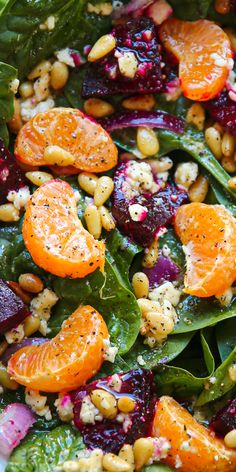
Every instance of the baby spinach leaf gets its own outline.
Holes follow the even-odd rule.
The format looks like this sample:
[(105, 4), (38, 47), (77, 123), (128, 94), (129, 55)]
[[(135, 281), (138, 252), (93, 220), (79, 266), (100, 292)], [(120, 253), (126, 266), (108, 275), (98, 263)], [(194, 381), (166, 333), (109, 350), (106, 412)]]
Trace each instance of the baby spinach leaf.
[(208, 376), (201, 378), (194, 375), (189, 371), (183, 368), (169, 365), (165, 365), (167, 366), (158, 367), (157, 372), (155, 376), (156, 386), (157, 384), (157, 390), (160, 395), (165, 394), (169, 395), (173, 395), (180, 398), (184, 398), (192, 396), (200, 393), (208, 379)]
[(82, 109), (84, 101), (81, 96), (81, 91), (85, 73), (85, 68), (80, 68), (79, 70), (71, 71), (69, 78), (69, 79), (64, 90), (64, 93), (66, 98), (70, 104), (71, 107), (76, 108)]
[(236, 205), (234, 200), (232, 196), (225, 191), (220, 184), (216, 181), (214, 177), (206, 171), (206, 176), (210, 184), (210, 189), (213, 195), (215, 201), (211, 202), (208, 203), (218, 203), (225, 206), (235, 217), (236, 215)]
[(5, 472), (52, 472), (57, 467), (61, 466), (67, 460), (71, 460), (75, 459), (79, 451), (83, 450), (84, 446), (82, 438), (79, 432), (72, 427), (67, 425), (63, 425), (58, 427), (47, 433), (33, 434), (28, 435), (21, 445), (17, 447), (11, 456)]
[(152, 465), (142, 468), (142, 472), (172, 472), (173, 470), (174, 469), (170, 469), (167, 465), (161, 464), (155, 464), (157, 465)]
[(210, 333), (209, 333), (206, 328), (205, 330), (202, 330), (200, 334), (203, 353), (204, 359), (209, 375), (211, 375), (215, 368), (215, 362), (214, 357), (211, 351), (209, 343), (210, 341), (209, 337)]
[(182, 269), (184, 269), (185, 265), (185, 255), (182, 248), (182, 245), (176, 234), (172, 228), (169, 228), (167, 232), (162, 235), (159, 239), (159, 247), (161, 250), (165, 244), (170, 250), (170, 255), (169, 257)]
[(2, 62), (0, 62), (0, 124), (9, 121), (13, 114), (14, 109), (13, 104), (14, 93), (10, 90), (10, 82), (17, 78), (17, 70), (10, 65)]
[(223, 361), (228, 357), (236, 345), (236, 318), (232, 318), (218, 324), (216, 330), (216, 335), (217, 343), (221, 359)]
[(180, 0), (170, 0), (169, 2), (172, 6), (174, 10), (174, 14), (179, 18), (185, 20), (196, 20), (200, 18), (205, 18), (207, 15), (208, 10), (211, 3), (211, 0), (184, 0), (180, 2), (178, 1)]

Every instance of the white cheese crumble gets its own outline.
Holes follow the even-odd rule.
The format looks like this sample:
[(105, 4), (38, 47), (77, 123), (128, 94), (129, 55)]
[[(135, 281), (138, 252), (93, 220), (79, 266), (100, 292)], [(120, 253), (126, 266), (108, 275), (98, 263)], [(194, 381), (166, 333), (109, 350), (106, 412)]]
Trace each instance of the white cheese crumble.
[(132, 422), (131, 417), (129, 414), (121, 413), (119, 413), (116, 418), (116, 422), (117, 421), (122, 424), (124, 432), (127, 433), (131, 427), (132, 426)]
[(72, 420), (74, 416), (73, 411), (73, 403), (72, 403), (70, 395), (62, 393), (60, 393), (57, 400), (54, 403), (55, 406), (57, 410), (58, 415), (61, 420), (65, 422), (68, 422)]
[(42, 101), (38, 104), (37, 101), (35, 97), (31, 97), (31, 98), (21, 101), (21, 116), (23, 121), (26, 122), (28, 121), (39, 113), (47, 111), (55, 106), (55, 103), (52, 97), (48, 97), (47, 100)]
[(176, 184), (181, 186), (187, 189), (194, 183), (197, 178), (198, 174), (198, 167), (197, 163), (190, 161), (189, 162), (185, 162), (178, 164), (176, 169), (175, 176), (175, 180)]
[(77, 471), (86, 472), (103, 472), (102, 459), (103, 461), (103, 451), (97, 448), (91, 451), (87, 449), (83, 450), (77, 454), (78, 458), (77, 460), (73, 460), (65, 461), (62, 467), (64, 472), (79, 472)]
[(69, 48), (65, 48), (60, 50), (59, 50), (54, 53), (57, 58), (59, 61), (64, 63), (70, 67), (75, 67), (75, 65), (72, 55), (71, 57), (71, 52)]
[(156, 301), (162, 305), (163, 305), (164, 301), (164, 300), (168, 300), (174, 307), (177, 306), (180, 300), (181, 292), (180, 290), (175, 288), (172, 282), (169, 281), (164, 283), (158, 287), (149, 292), (149, 298), (154, 301)]
[(139, 204), (133, 204), (128, 207), (129, 212), (130, 216), (133, 221), (138, 222), (144, 221), (145, 217), (146, 218), (148, 211), (147, 207), (144, 206)]
[(30, 406), (35, 413), (39, 416), (44, 416), (46, 420), (51, 420), (52, 418), (51, 412), (49, 407), (50, 406), (46, 405), (47, 400), (47, 396), (44, 396), (39, 393), (39, 391), (34, 390), (26, 388), (25, 393), (25, 400), (26, 404)]
[(139, 355), (138, 357), (137, 355), (137, 361), (140, 366), (144, 366), (145, 365), (145, 361), (142, 356), (143, 355)]
[(89, 395), (88, 395), (83, 398), (80, 413), (80, 417), (81, 421), (85, 424), (95, 424), (95, 421), (102, 421), (103, 417), (102, 415), (92, 402)]
[(121, 74), (126, 77), (132, 79), (134, 78), (138, 68), (138, 62), (134, 53), (132, 52), (125, 52), (125, 53), (120, 56), (122, 57), (118, 57), (118, 66)]
[(58, 298), (56, 294), (51, 290), (46, 288), (44, 290), (31, 300), (30, 307), (30, 309), (33, 315), (39, 317), (40, 319), (40, 325), (39, 330), (45, 337), (49, 331), (48, 327), (47, 326), (47, 322), (50, 318), (51, 314), (51, 310), (58, 300)]
[(51, 31), (55, 28), (56, 20), (55, 16), (51, 15), (46, 19), (46, 21), (45, 22), (39, 25), (39, 29), (45, 31)]
[(160, 188), (154, 180), (152, 171), (151, 167), (148, 163), (144, 162), (137, 162), (131, 160), (128, 164), (126, 171), (126, 175), (127, 177), (122, 187), (123, 192), (130, 198), (134, 197), (147, 190), (151, 193), (157, 192)]
[(17, 208), (19, 210), (25, 208), (26, 208), (26, 206), (30, 197), (30, 191), (28, 186), (24, 186), (17, 191), (12, 190), (8, 192), (7, 199), (8, 201), (12, 202), (16, 209)]
[(112, 375), (110, 380), (109, 381), (107, 385), (113, 390), (117, 392), (120, 392), (122, 385), (122, 381), (119, 375), (117, 374), (113, 374), (115, 375)]
[(10, 81), (9, 84), (9, 89), (12, 93), (16, 94), (17, 93), (20, 82), (18, 79), (14, 79)]
[(8, 344), (18, 343), (22, 341), (24, 338), (25, 333), (24, 332), (24, 327), (23, 322), (16, 327), (11, 330), (7, 331), (4, 335)]
[(111, 3), (105, 2), (103, 3), (101, 3), (94, 5), (90, 3), (88, 3), (87, 7), (87, 11), (90, 13), (94, 13), (98, 15), (107, 16), (111, 14), (113, 8)]
[(114, 363), (116, 355), (118, 351), (118, 347), (114, 347), (110, 345), (110, 341), (109, 339), (105, 339), (103, 340), (104, 352), (104, 360), (108, 361), (109, 362)]

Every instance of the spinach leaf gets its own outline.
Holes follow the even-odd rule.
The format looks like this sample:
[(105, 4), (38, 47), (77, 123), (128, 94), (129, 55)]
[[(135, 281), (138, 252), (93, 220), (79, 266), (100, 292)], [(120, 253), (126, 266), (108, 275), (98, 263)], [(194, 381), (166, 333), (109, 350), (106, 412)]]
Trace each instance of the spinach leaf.
[(214, 197), (214, 202), (208, 202), (211, 203), (218, 203), (225, 206), (235, 217), (236, 215), (236, 205), (234, 200), (232, 196), (225, 191), (222, 187), (215, 179), (212, 175), (207, 172), (205, 172), (205, 173), (210, 185), (210, 189)]
[(215, 368), (215, 362), (214, 357), (211, 351), (210, 346), (209, 332), (206, 328), (205, 330), (202, 330), (200, 335), (201, 337), (201, 342), (203, 353), (204, 359), (209, 375), (211, 375)]
[(6, 472), (52, 472), (57, 467), (62, 465), (66, 460), (71, 460), (75, 459), (79, 451), (84, 450), (84, 446), (82, 438), (78, 430), (70, 426), (64, 425), (56, 428), (49, 433), (33, 434), (28, 435), (21, 445), (17, 447), (11, 456), (8, 464), (6, 468)]
[(14, 107), (13, 103), (14, 93), (10, 89), (10, 85), (11, 81), (17, 78), (17, 70), (13, 67), (11, 65), (0, 62), (0, 136), (7, 145), (8, 143), (8, 131), (6, 126), (6, 122), (10, 120), (12, 116), (14, 111)]
[(71, 71), (69, 78), (69, 79), (64, 90), (64, 94), (66, 98), (70, 104), (71, 107), (76, 108), (83, 108), (83, 105), (84, 101), (81, 96), (81, 91), (85, 73), (85, 68), (80, 68), (79, 70)]
[(221, 359), (223, 361), (228, 357), (236, 345), (236, 318), (232, 318), (218, 324), (216, 330), (216, 335), (217, 343)]
[(152, 465), (142, 468), (142, 472), (172, 472), (173, 470), (174, 469), (170, 469), (167, 465), (161, 464), (155, 464), (157, 465)]
[(175, 232), (173, 228), (169, 228), (167, 232), (162, 235), (159, 239), (159, 248), (162, 249), (164, 245), (168, 245), (167, 246), (170, 250), (170, 255), (169, 257), (182, 269), (184, 269), (185, 265), (185, 256), (182, 245)]
[(172, 6), (174, 9), (174, 14), (179, 18), (185, 20), (196, 20), (200, 18), (205, 18), (207, 15), (208, 10), (211, 3), (211, 0), (182, 0), (181, 2), (178, 0), (169, 0), (169, 2)]

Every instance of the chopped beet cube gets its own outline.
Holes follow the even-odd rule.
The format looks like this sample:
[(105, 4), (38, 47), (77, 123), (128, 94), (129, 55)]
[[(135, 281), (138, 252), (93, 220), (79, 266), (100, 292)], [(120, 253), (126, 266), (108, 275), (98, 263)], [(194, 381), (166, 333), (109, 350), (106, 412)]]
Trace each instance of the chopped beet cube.
[[(81, 93), (84, 98), (95, 96), (108, 96), (120, 93), (152, 93), (162, 91), (163, 85), (161, 47), (157, 37), (153, 21), (148, 18), (142, 17), (128, 21), (125, 25), (119, 25), (114, 28), (111, 33), (116, 39), (116, 48), (107, 55), (94, 63), (89, 64)], [(119, 60), (122, 56), (127, 58), (127, 53), (133, 57), (136, 64), (133, 78), (127, 72), (122, 74), (119, 68)]]
[(8, 194), (10, 190), (18, 191), (19, 189), (27, 184), (26, 179), (24, 173), (19, 166), (15, 158), (5, 146), (2, 140), (0, 138), (0, 199), (0, 204), (4, 203)]
[(220, 410), (215, 414), (211, 420), (210, 424), (210, 428), (220, 435), (224, 436), (229, 432), (234, 429), (236, 429), (236, 396), (234, 399), (227, 403), (227, 405)]
[[(155, 400), (153, 375), (151, 371), (140, 369), (136, 369), (124, 374), (119, 374), (118, 376), (121, 382), (121, 386), (119, 392), (112, 388), (112, 376), (98, 380), (82, 387), (74, 392), (71, 392), (71, 398), (74, 404), (74, 420), (75, 424), (82, 434), (86, 447), (93, 449), (97, 447), (101, 448), (103, 451), (117, 453), (124, 443), (133, 444), (135, 440), (141, 437), (147, 437), (150, 433), (151, 425), (154, 413)], [(81, 419), (80, 414), (83, 399), (89, 395), (95, 389), (103, 389), (113, 394), (118, 399), (123, 396), (130, 396), (135, 402), (135, 407), (134, 411), (126, 415), (126, 423), (119, 422), (116, 418), (110, 419), (95, 420), (94, 424), (84, 423)]]
[(1, 335), (5, 332), (14, 328), (24, 320), (29, 313), (26, 306), (20, 298), (11, 289), (6, 282), (0, 279), (0, 333)]
[[(142, 162), (130, 161), (119, 165), (114, 175), (114, 187), (112, 213), (120, 229), (133, 240), (144, 247), (148, 246), (152, 241), (159, 230), (167, 225), (173, 218), (178, 207), (182, 204), (187, 201), (187, 193), (182, 189), (177, 188), (174, 184), (167, 184), (164, 189), (159, 185), (155, 175), (151, 173), (148, 178), (148, 185), (150, 188), (150, 176), (153, 180), (153, 186), (148, 191), (144, 186), (147, 178), (147, 174)], [(130, 213), (132, 206), (137, 204), (142, 208), (143, 206), (144, 211), (139, 221), (133, 219)], [(149, 165), (145, 163), (148, 169)], [(142, 172), (143, 174), (143, 183), (142, 180)]]
[(236, 136), (236, 102), (230, 99), (228, 93), (223, 92), (216, 98), (207, 102), (204, 104), (213, 119), (221, 124), (224, 128), (226, 130), (235, 136)]

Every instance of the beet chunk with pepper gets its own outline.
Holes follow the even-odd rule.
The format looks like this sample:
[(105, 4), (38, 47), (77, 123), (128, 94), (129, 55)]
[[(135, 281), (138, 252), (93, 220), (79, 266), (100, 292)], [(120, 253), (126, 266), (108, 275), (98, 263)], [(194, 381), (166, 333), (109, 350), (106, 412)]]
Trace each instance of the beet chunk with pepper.
[(29, 313), (27, 307), (23, 302), (11, 289), (6, 282), (0, 279), (0, 333), (1, 335), (7, 331), (14, 328), (24, 320)]
[(19, 166), (15, 158), (6, 147), (0, 138), (0, 204), (4, 203), (9, 192), (10, 191), (18, 191), (22, 187), (24, 187), (27, 183), (24, 173)]

